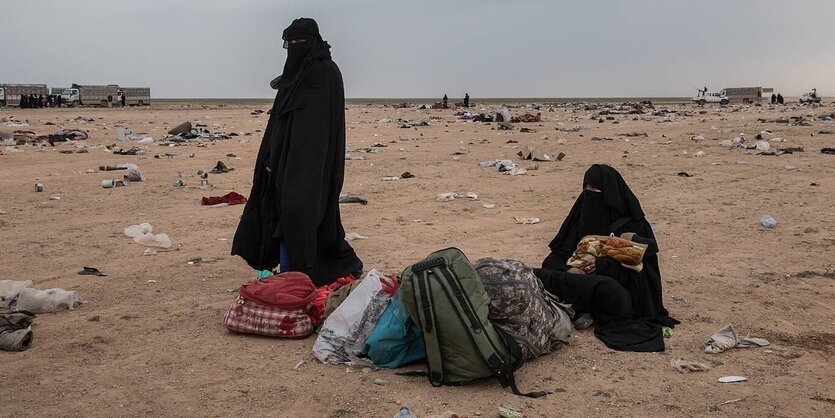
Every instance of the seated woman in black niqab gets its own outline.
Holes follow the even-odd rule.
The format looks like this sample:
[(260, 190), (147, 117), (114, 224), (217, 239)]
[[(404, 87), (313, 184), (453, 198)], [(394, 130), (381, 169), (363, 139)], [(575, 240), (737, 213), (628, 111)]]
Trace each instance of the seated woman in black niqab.
[[(583, 182), (583, 189), (550, 245), (551, 252), (543, 262), (542, 269), (534, 270), (547, 289), (572, 305), (577, 314), (591, 314), (596, 322), (595, 335), (612, 349), (624, 351), (664, 351), (662, 327), (672, 327), (680, 322), (670, 317), (662, 302), (662, 288), (657, 256), (658, 248), (653, 231), (645, 216), (638, 200), (619, 173), (608, 165), (594, 164), (586, 171)], [(634, 232), (633, 241), (649, 245), (643, 260), (643, 269), (639, 272), (622, 267), (617, 261), (599, 256), (594, 263), (589, 263), (580, 268), (570, 268), (567, 264), (581, 239), (589, 235), (618, 235)]]

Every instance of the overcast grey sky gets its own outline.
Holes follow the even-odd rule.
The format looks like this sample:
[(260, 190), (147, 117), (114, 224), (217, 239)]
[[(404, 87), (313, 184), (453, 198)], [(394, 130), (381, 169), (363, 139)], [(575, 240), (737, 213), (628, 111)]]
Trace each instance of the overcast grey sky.
[(0, 49), (0, 83), (46, 83), (57, 88), (76, 83), (150, 86), (155, 97), (273, 97), (268, 82), (282, 71), (285, 53), (281, 46), (281, 31), (295, 18), (302, 16), (315, 18), (343, 73), (347, 97), (461, 97), (466, 90), (474, 97), (604, 97), (693, 95), (693, 87), (770, 86), (787, 96), (795, 96), (815, 86), (822, 95), (835, 96), (835, 0), (710, 0), (688, 1), (652, 0), (499, 1), (267, 0), (2, 0), (3, 45)]

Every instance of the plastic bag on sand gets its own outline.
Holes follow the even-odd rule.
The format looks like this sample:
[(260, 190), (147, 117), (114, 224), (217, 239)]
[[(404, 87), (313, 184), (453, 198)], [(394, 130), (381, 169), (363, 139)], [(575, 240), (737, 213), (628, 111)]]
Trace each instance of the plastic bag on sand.
[(20, 291), (25, 288), (29, 287), (34, 283), (31, 281), (20, 281), (4, 280), (0, 280), (0, 307), (6, 306), (8, 304), (4, 301), (8, 301), (17, 296)]
[(127, 174), (124, 176), (130, 181), (137, 181), (135, 182), (145, 181), (145, 177), (137, 165), (130, 163), (125, 164), (120, 164), (116, 167), (127, 169)]
[(76, 291), (67, 291), (62, 289), (56, 288), (41, 290), (29, 288), (23, 288), (18, 295), (17, 300), (12, 302), (12, 308), (19, 310), (24, 310), (36, 313), (54, 312), (65, 309), (73, 310), (75, 306), (83, 302)]
[(132, 225), (124, 229), (124, 235), (133, 238), (147, 234), (153, 232), (153, 227), (148, 223), (142, 223), (137, 225)]
[(172, 247), (172, 243), (170, 239), (167, 234), (163, 233), (159, 234), (154, 234), (148, 233), (138, 236), (134, 237), (134, 242), (141, 245), (149, 247), (168, 248)]
[(313, 346), (313, 353), (315, 357), (324, 363), (340, 364), (353, 362), (357, 363), (372, 364), (366, 359), (361, 359), (356, 355), (360, 352), (365, 341), (370, 334), (397, 289), (398, 284), (395, 279), (386, 277), (373, 268), (362, 281), (325, 321)]

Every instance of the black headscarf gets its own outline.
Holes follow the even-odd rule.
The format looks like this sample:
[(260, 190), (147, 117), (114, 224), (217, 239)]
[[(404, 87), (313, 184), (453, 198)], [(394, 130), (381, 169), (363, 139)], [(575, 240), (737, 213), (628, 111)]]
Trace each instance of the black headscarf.
[[(273, 110), (283, 114), (295, 92), (300, 80), (307, 74), (311, 63), (319, 57), (327, 54), (330, 59), (329, 50), (330, 46), (322, 38), (319, 32), (318, 24), (312, 18), (297, 18), (283, 32), (282, 38), (286, 44), (287, 56), (282, 74), (271, 82), (271, 86), (278, 91), (277, 99), (279, 108)], [(302, 40), (303, 42), (292, 42)]]
[[(631, 313), (620, 318), (614, 318), (610, 315), (595, 315), (601, 321), (596, 328), (596, 335), (612, 349), (634, 351), (662, 351), (664, 347), (661, 331), (661, 326), (672, 326), (680, 322), (670, 317), (662, 302), (662, 286), (657, 256), (658, 248), (652, 228), (646, 219), (640, 203), (623, 178), (615, 169), (607, 165), (595, 164), (586, 171), (583, 182), (584, 189), (588, 186), (601, 191), (584, 190), (577, 199), (558, 232), (549, 245), (551, 252), (543, 263), (543, 268), (555, 271), (567, 271), (566, 262), (571, 256), (580, 240), (587, 235), (605, 235), (631, 232), (639, 236), (638, 240), (649, 245), (643, 261), (643, 270), (639, 273), (624, 268), (612, 260), (604, 258), (597, 258), (596, 274), (613, 278), (629, 292), (632, 300)], [(579, 297), (600, 297), (590, 293), (594, 286), (588, 283), (581, 283), (570, 290)]]
[[(584, 190), (575, 202), (559, 231), (549, 245), (552, 250), (573, 253), (579, 240), (588, 235), (608, 235), (613, 232), (610, 227), (623, 218), (627, 218), (631, 221), (638, 223), (645, 219), (645, 215), (637, 198), (628, 186), (620, 173), (608, 165), (594, 164), (586, 171), (583, 181)], [(585, 186), (590, 186), (601, 191), (585, 190)]]
[(321, 39), (315, 20), (304, 18), (295, 20), (284, 32), (285, 41), (307, 39), (303, 42), (288, 42), (288, 57), (282, 76), (271, 83), (278, 91), (256, 160), (251, 192), (233, 241), (232, 254), (242, 256), (252, 268), (259, 270), (273, 269), (280, 262), (280, 242), (284, 243), (288, 256), (290, 269), (308, 274), (316, 285), (327, 284), (360, 268), (362, 264), (346, 240), (337, 201), (344, 181), (345, 158), (345, 124), (343, 80), (338, 67), (332, 60), (328, 44)]

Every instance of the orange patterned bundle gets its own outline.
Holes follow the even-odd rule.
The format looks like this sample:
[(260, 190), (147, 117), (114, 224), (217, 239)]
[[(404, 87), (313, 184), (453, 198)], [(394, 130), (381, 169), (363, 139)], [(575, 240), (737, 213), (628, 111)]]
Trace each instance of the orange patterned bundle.
[(610, 236), (589, 235), (581, 239), (574, 253), (567, 263), (569, 267), (579, 268), (589, 262), (594, 262), (597, 257), (607, 257), (620, 262), (622, 266), (639, 272), (643, 269), (642, 260), (647, 248), (647, 245), (636, 243), (627, 239)]

